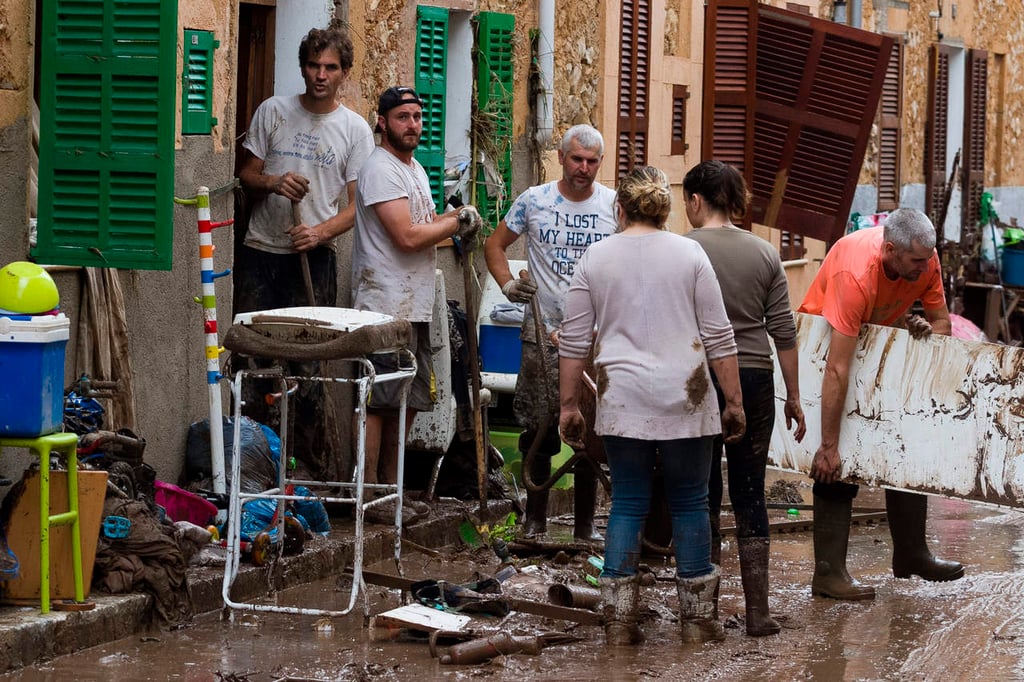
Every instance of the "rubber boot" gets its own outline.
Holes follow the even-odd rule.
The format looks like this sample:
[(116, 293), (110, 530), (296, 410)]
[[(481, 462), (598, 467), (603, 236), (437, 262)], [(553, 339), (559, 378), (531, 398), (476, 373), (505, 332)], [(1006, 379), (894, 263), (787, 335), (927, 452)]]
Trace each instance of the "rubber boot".
[(594, 524), (598, 481), (594, 466), (590, 461), (580, 458), (574, 465), (574, 539), (586, 542), (603, 542), (604, 538), (596, 531)]
[(680, 611), (681, 637), (683, 643), (702, 643), (710, 641), (719, 641), (725, 639), (724, 629), (720, 621), (713, 616), (714, 605), (713, 598), (717, 590), (720, 579), (720, 572), (718, 567), (714, 565), (712, 573), (695, 578), (685, 578), (677, 576), (676, 580)]
[(769, 537), (738, 538), (738, 547), (746, 613), (746, 630), (748, 635), (756, 637), (778, 634), (782, 627), (770, 616), (768, 601), (768, 576), (770, 541)]
[[(546, 532), (547, 511), (549, 496), (549, 489), (534, 491), (527, 490), (527, 496), (524, 525), (524, 537), (533, 538)], [(538, 483), (546, 481), (551, 475), (551, 458), (538, 453), (532, 459), (530, 472), (533, 482)]]
[(925, 580), (939, 582), (956, 580), (964, 576), (964, 567), (961, 563), (935, 558), (927, 547), (925, 532), (927, 509), (927, 496), (920, 494), (886, 489), (886, 504), (888, 521), (893, 542), (892, 570), (895, 578), (909, 578), (916, 574)]
[[(712, 512), (709, 516), (710, 534), (711, 541), (710, 552), (710, 559), (712, 564), (716, 566), (721, 566), (721, 558), (722, 546), (720, 524), (720, 515), (716, 514)], [(720, 584), (716, 584), (713, 596), (713, 619), (719, 620), (719, 613), (718, 609), (720, 593)]]
[(644, 638), (638, 624), (639, 614), (639, 575), (618, 578), (599, 577), (599, 586), (601, 594), (601, 611), (603, 615), (606, 638), (606, 644), (610, 646), (625, 646), (639, 644)]
[(875, 591), (873, 587), (860, 584), (851, 577), (846, 568), (846, 560), (852, 512), (852, 500), (834, 500), (815, 495), (813, 499), (813, 538), (815, 561), (815, 571), (812, 581), (812, 594), (843, 600), (867, 600), (875, 598)]

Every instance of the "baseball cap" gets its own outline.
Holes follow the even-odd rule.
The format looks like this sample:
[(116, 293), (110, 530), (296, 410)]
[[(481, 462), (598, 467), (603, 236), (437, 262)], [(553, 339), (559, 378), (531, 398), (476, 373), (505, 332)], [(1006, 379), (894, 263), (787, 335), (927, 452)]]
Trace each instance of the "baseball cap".
[(378, 115), (382, 116), (395, 107), (412, 103), (422, 106), (422, 102), (414, 89), (403, 86), (393, 86), (385, 90), (380, 96), (378, 106)]

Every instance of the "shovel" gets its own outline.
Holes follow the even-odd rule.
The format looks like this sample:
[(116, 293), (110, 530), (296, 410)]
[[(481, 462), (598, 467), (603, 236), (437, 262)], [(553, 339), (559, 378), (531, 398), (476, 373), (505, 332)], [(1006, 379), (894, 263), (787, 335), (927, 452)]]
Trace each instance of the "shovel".
[[(317, 306), (313, 287), (310, 268), (307, 253), (303, 251), (299, 252), (300, 262), (306, 293), (309, 306)], [(302, 224), (300, 201), (291, 201), (292, 211), (292, 221), (294, 227)]]

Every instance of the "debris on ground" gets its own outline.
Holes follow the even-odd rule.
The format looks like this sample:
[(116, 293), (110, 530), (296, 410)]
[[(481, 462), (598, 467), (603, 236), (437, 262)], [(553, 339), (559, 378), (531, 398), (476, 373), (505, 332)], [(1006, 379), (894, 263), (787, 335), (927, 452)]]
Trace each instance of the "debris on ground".
[(766, 492), (766, 502), (778, 504), (800, 504), (804, 502), (803, 494), (801, 493), (799, 484), (796, 481), (781, 479), (774, 482)]

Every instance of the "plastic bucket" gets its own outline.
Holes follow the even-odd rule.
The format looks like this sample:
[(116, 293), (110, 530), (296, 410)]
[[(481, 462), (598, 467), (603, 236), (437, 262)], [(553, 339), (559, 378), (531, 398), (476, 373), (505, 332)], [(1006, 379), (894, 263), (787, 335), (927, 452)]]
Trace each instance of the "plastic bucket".
[(1011, 286), (1024, 286), (1024, 249), (1012, 248), (1003, 248), (1002, 253), (1001, 272), (1001, 276), (1003, 283)]

